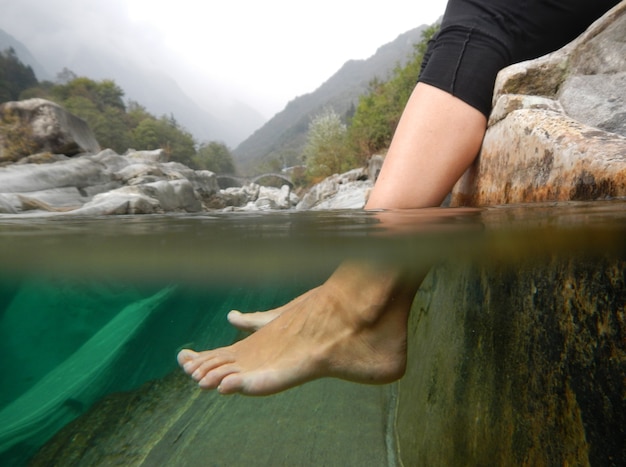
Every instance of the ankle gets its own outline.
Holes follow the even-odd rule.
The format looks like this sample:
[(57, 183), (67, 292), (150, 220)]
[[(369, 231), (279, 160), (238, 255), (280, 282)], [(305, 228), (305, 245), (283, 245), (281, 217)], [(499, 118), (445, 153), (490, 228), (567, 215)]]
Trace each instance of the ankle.
[(362, 262), (352, 262), (343, 264), (324, 285), (328, 292), (330, 297), (337, 301), (337, 309), (342, 310), (349, 310), (348, 317), (356, 327), (370, 327), (376, 325), (382, 315), (394, 309), (404, 307), (408, 301), (409, 305), (416, 291), (419, 281), (412, 281), (408, 282), (401, 269), (386, 265)]

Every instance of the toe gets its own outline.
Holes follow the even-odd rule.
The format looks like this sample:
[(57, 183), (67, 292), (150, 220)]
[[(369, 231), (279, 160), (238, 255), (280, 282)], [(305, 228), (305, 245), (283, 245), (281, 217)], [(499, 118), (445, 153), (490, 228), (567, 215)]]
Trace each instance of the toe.
[(238, 323), (242, 315), (242, 313), (236, 310), (231, 310), (227, 315), (227, 320), (232, 324)]
[(177, 360), (180, 366), (182, 366), (198, 357), (199, 354), (189, 349), (182, 349), (178, 354), (177, 356)]
[(232, 394), (243, 391), (243, 379), (241, 374), (237, 372), (238, 373), (231, 373), (223, 377), (217, 387), (218, 393), (225, 395)]
[(230, 364), (226, 364), (218, 367), (214, 368), (206, 373), (202, 378), (198, 380), (198, 384), (200, 388), (205, 389), (214, 389), (219, 387), (224, 378), (230, 375), (235, 374), (240, 370), (236, 365)]
[(219, 348), (218, 351), (207, 353), (206, 357), (187, 363), (184, 368), (187, 373), (190, 374), (193, 379), (199, 382), (204, 379), (207, 374), (223, 366), (233, 363), (234, 357), (230, 352), (226, 352)]

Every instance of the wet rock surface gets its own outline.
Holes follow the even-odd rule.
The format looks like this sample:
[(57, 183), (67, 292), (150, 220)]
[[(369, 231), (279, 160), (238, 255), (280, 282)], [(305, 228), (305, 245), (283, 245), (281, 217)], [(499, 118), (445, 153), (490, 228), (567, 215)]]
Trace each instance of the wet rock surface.
[(588, 465), (618, 466), (626, 462), (626, 407), (623, 399), (626, 362), (626, 255), (558, 256), (529, 259), (523, 262), (461, 263), (439, 265), (432, 270), (416, 297), (409, 324), (409, 370), (400, 382), (397, 427), (399, 449), (404, 465)]
[(224, 397), (214, 392), (200, 391), (188, 377), (177, 371), (162, 380), (149, 383), (134, 393), (114, 394), (104, 399), (89, 412), (59, 432), (32, 460), (31, 466), (65, 465), (84, 466), (154, 466), (158, 465), (181, 466), (319, 465), (387, 465), (389, 461), (386, 440), (388, 402), (391, 396), (389, 387), (356, 386), (336, 380), (321, 380), (269, 398)]

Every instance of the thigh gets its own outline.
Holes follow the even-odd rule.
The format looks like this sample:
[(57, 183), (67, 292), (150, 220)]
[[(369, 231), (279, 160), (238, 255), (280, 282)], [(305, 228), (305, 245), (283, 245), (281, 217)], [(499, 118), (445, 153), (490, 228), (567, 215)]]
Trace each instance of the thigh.
[(449, 0), (440, 29), (430, 43), (422, 65), (420, 80), (452, 94), (481, 111), (484, 115), (489, 115), (494, 82), (498, 71), (512, 63), (537, 57), (560, 48), (578, 36), (594, 21), (620, 1), (616, 0)]

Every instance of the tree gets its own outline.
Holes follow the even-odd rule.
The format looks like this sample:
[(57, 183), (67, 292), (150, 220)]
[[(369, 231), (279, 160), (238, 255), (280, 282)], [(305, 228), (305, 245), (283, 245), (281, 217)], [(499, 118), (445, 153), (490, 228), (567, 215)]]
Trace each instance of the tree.
[(70, 70), (66, 67), (64, 67), (61, 71), (57, 73), (55, 83), (60, 85), (64, 85), (67, 84), (72, 81), (78, 77), (74, 72)]
[(37, 85), (37, 79), (31, 67), (22, 64), (13, 48), (10, 48), (0, 53), (0, 102), (18, 100), (22, 91)]
[(308, 175), (312, 178), (320, 178), (343, 172), (355, 166), (355, 162), (348, 152), (346, 142), (347, 128), (337, 113), (332, 109), (326, 109), (320, 114), (313, 118), (310, 124), (305, 147), (303, 153)]
[(202, 144), (198, 149), (195, 156), (192, 159), (193, 164), (196, 168), (209, 170), (218, 174), (235, 174), (235, 168), (234, 161), (230, 151), (226, 145), (220, 142), (212, 141), (211, 142)]
[(63, 102), (70, 98), (79, 96), (89, 100), (102, 112), (108, 107), (114, 107), (125, 111), (125, 105), (123, 99), (124, 91), (111, 80), (105, 80), (98, 82), (85, 77), (78, 77), (73, 79), (65, 84), (58, 84), (52, 87), (51, 93), (55, 100)]
[(152, 117), (148, 117), (142, 120), (131, 132), (131, 143), (133, 147), (144, 149), (164, 149), (171, 159), (187, 165), (192, 165), (192, 159), (195, 154), (195, 142), (191, 134), (180, 128), (172, 118), (164, 116), (159, 119)]

